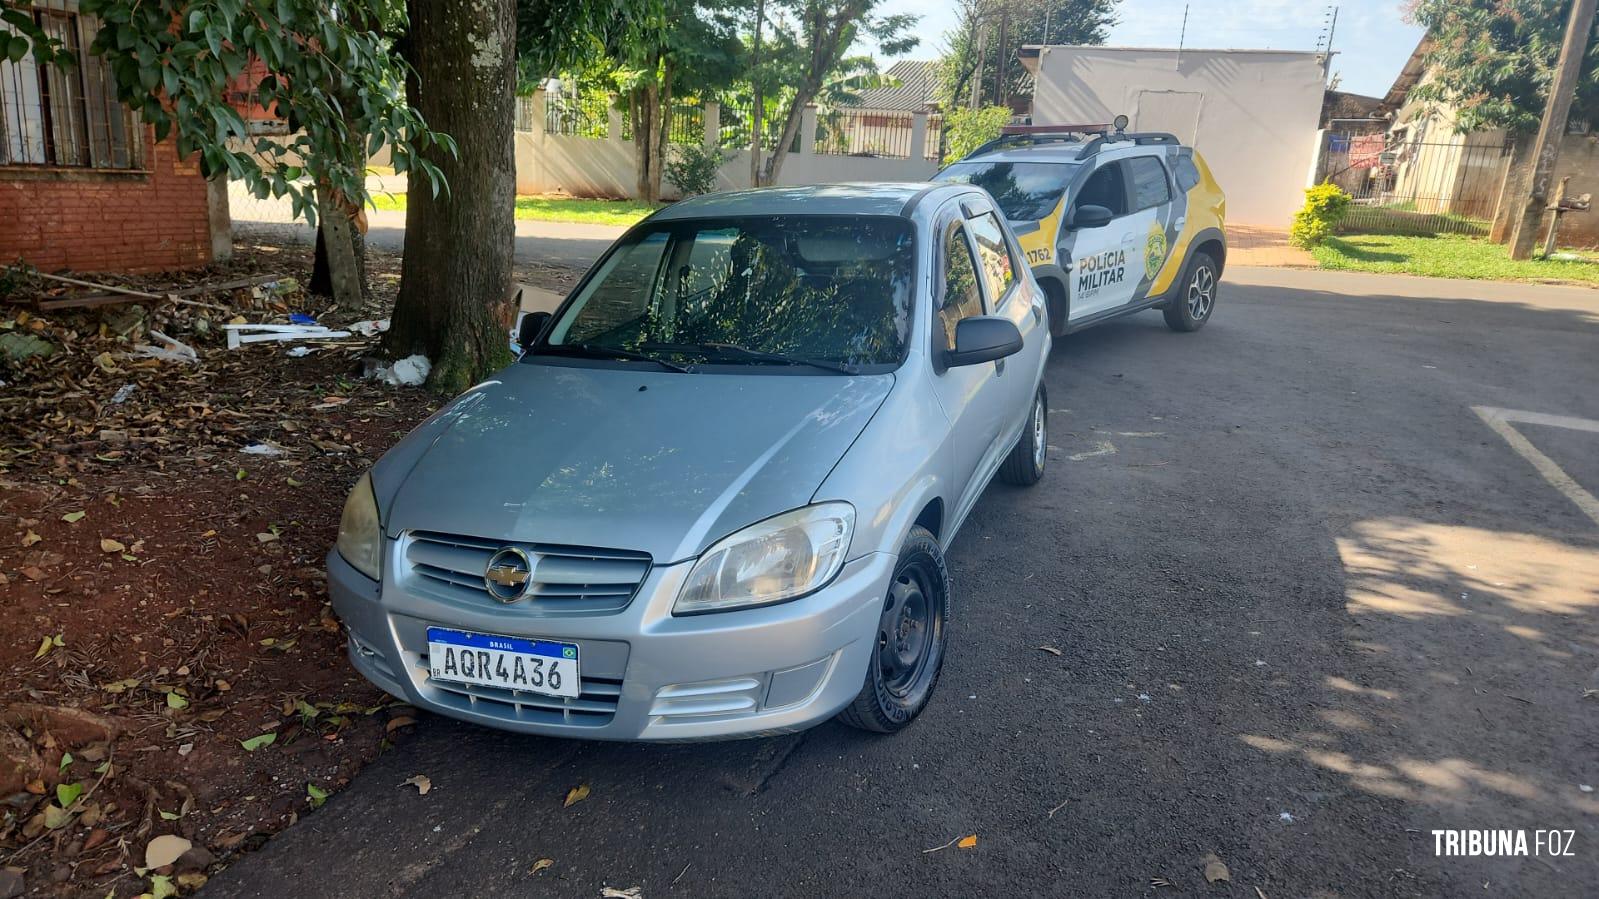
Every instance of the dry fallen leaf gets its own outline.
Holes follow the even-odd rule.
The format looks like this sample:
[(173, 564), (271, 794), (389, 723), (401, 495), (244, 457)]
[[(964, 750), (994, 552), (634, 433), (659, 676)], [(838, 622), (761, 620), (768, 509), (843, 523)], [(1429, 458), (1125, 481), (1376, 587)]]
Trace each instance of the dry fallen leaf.
[(22, 545), (25, 547), (31, 546), (39, 542), (44, 538), (29, 528), (22, 539)]
[(585, 783), (571, 789), (568, 793), (563, 804), (563, 808), (568, 807), (587, 798), (590, 794), (590, 789), (589, 785)]
[(419, 795), (425, 795), (431, 790), (431, 781), (428, 776), (419, 774), (409, 778), (402, 783), (402, 786), (409, 785), (416, 787)]
[(1230, 882), (1230, 872), (1227, 866), (1212, 852), (1200, 860), (1204, 863), (1203, 873), (1208, 883), (1215, 883), (1221, 881)]
[(977, 844), (977, 835), (973, 834), (960, 839), (957, 844), (957, 848), (964, 849), (968, 849), (975, 848)]
[(1058, 656), (1062, 656), (1062, 651), (1055, 647), (1046, 645), (1037, 647), (1039, 650), (1044, 651), (1053, 655)]
[(160, 868), (173, 863), (193, 846), (190, 840), (170, 833), (153, 838), (147, 845), (145, 853), (145, 867), (151, 869)]
[(127, 548), (126, 545), (114, 539), (106, 538), (102, 538), (100, 542), (100, 547), (103, 552), (108, 553), (118, 553), (125, 552)]
[(399, 716), (390, 720), (386, 725), (385, 730), (391, 733), (399, 728), (414, 725), (418, 722), (414, 717), (406, 716)]
[(624, 890), (614, 888), (607, 886), (603, 886), (600, 895), (601, 899), (643, 899), (642, 888), (637, 886), (631, 887)]
[(531, 874), (536, 874), (554, 865), (554, 860), (549, 858), (540, 858), (533, 864), (528, 873)]

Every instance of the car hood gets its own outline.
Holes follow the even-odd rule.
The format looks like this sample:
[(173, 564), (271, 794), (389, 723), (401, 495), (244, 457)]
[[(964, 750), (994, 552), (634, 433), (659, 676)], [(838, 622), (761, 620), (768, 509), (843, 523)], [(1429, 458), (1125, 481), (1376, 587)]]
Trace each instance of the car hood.
[(661, 564), (693, 557), (716, 540), (748, 524), (806, 504), (885, 399), (894, 376), (654, 372), (627, 367), (515, 364), (462, 397), (395, 447), (372, 472), (387, 533), (416, 529), (496, 539), (645, 551)]

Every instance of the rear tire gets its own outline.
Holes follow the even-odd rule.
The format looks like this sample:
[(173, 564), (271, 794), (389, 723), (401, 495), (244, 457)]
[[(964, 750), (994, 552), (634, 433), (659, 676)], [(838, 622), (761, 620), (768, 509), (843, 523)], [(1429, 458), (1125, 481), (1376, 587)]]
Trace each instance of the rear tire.
[(1043, 475), (1046, 463), (1047, 445), (1047, 401), (1044, 387), (1039, 385), (1027, 423), (1016, 443), (999, 468), (998, 477), (1005, 483), (1017, 486), (1030, 486), (1038, 482)]
[(1183, 283), (1178, 295), (1172, 298), (1163, 310), (1166, 323), (1171, 329), (1181, 332), (1191, 332), (1199, 330), (1209, 319), (1214, 309), (1218, 292), (1218, 270), (1215, 262), (1210, 255), (1198, 251), (1193, 257), (1185, 274)]
[(884, 735), (902, 730), (924, 710), (937, 684), (945, 654), (950, 603), (950, 580), (938, 540), (925, 528), (914, 526), (902, 546), (873, 641), (874, 645), (861, 693), (837, 716), (843, 724)]

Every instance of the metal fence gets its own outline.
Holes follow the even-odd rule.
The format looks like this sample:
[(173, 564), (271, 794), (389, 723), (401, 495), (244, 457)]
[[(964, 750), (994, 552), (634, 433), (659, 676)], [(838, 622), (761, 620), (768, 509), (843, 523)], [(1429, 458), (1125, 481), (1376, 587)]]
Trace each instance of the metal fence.
[(872, 156), (894, 158), (909, 158), (911, 149), (912, 118), (910, 113), (877, 110), (833, 109), (819, 113), (815, 146), (817, 154)]
[(545, 130), (550, 134), (573, 135), (594, 138), (606, 138), (608, 134), (610, 100), (608, 94), (597, 92), (578, 92), (550, 91), (545, 96)]
[(1336, 183), (1350, 194), (1354, 203), (1339, 228), (1346, 233), (1452, 234), (1485, 235), (1489, 229), (1509, 159), (1509, 142), (1479, 135), (1445, 135), (1431, 140), (1415, 139), (1404, 132), (1364, 133), (1329, 131), (1325, 137), (1318, 180)]

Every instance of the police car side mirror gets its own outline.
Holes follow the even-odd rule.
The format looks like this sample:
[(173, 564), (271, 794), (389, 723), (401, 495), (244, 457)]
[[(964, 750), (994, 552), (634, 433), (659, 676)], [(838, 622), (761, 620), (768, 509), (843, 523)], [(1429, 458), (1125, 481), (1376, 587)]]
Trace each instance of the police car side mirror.
[(1114, 217), (1111, 210), (1103, 206), (1092, 204), (1084, 204), (1074, 208), (1069, 218), (1068, 227), (1074, 229), (1096, 228), (1108, 225)]

